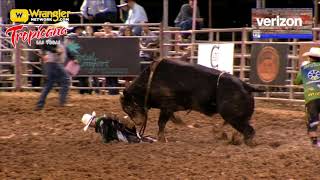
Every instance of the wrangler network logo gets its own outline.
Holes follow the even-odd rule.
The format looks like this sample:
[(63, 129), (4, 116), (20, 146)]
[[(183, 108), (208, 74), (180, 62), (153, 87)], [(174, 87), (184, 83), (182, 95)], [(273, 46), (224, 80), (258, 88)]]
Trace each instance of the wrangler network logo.
[(10, 20), (13, 22), (25, 23), (26, 22), (30, 20), (30, 21), (35, 22), (45, 22), (43, 21), (52, 22), (65, 21), (69, 21), (69, 16), (71, 12), (72, 11), (62, 11), (61, 9), (54, 11), (41, 11), (40, 9), (34, 10), (28, 9), (30, 10), (24, 9), (12, 9), (10, 12)]
[(26, 22), (29, 20), (29, 13), (27, 9), (12, 9), (10, 12), (10, 20), (13, 22), (25, 23)]

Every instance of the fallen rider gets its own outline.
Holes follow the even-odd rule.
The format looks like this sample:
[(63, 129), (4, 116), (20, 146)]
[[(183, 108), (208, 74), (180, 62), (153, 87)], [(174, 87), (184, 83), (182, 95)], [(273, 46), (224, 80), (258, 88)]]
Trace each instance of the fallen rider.
[(89, 114), (84, 114), (81, 121), (85, 124), (84, 131), (87, 131), (88, 128), (91, 127), (95, 128), (95, 132), (100, 134), (104, 143), (108, 143), (112, 141), (118, 141), (130, 143), (134, 143), (147, 142), (151, 143), (156, 141), (156, 140), (150, 137), (146, 136), (140, 137), (139, 133), (136, 130), (135, 126), (129, 127), (124, 124), (124, 119), (120, 119), (120, 118), (114, 115), (105, 115), (102, 117), (96, 117), (96, 113), (94, 111), (91, 115)]

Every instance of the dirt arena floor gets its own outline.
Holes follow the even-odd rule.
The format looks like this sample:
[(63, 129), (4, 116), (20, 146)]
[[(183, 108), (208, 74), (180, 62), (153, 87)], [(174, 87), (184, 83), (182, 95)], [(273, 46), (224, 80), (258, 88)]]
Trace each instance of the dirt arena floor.
[[(94, 110), (99, 114), (106, 112), (113, 112), (123, 115), (117, 96), (97, 95), (90, 95), (80, 96), (73, 92), (69, 101), (75, 106), (62, 108), (57, 106), (57, 94), (51, 94), (43, 111), (39, 112), (32, 111), (40, 93), (0, 93), (0, 179), (155, 179), (253, 179), (297, 179), (320, 179), (320, 149), (316, 149), (310, 146), (309, 141), (306, 135), (303, 104), (288, 104), (258, 101), (252, 122), (257, 132), (256, 138), (257, 146), (253, 148), (243, 144), (237, 145), (230, 144), (230, 141), (221, 139), (221, 132), (222, 120), (220, 116), (208, 117), (195, 112), (188, 114), (182, 112), (177, 114), (189, 125), (193, 124), (194, 128), (168, 123), (167, 130), (168, 143), (154, 143), (130, 144), (120, 143), (102, 144), (100, 136), (91, 129), (85, 133), (80, 120), (84, 113), (89, 113)], [(155, 136), (157, 132), (156, 120), (158, 116), (158, 110), (151, 110), (146, 134)], [(229, 128), (228, 137), (232, 134)]]

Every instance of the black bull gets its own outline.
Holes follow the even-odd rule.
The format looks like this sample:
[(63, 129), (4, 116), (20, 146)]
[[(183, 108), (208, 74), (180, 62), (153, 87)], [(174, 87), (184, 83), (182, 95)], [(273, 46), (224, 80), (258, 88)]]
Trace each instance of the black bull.
[[(154, 75), (151, 83), (149, 96), (147, 104), (147, 109), (152, 108), (156, 108), (160, 109), (160, 116), (158, 122), (159, 130), (158, 135), (159, 141), (166, 141), (164, 131), (166, 124), (169, 119), (174, 117), (174, 112), (186, 110), (194, 110), (209, 116), (219, 113), (225, 121), (238, 131), (243, 134), (246, 143), (250, 143), (256, 132), (249, 123), (254, 110), (254, 99), (251, 93), (261, 91), (231, 75), (220, 71), (208, 68), (203, 66), (185, 63), (180, 61), (163, 60), (159, 63), (154, 72)], [(147, 120), (147, 113), (145, 108), (145, 101), (148, 81), (151, 66), (146, 69), (134, 80), (132, 84), (125, 89), (120, 99), (123, 110), (126, 112), (136, 125), (141, 126), (142, 123)]]

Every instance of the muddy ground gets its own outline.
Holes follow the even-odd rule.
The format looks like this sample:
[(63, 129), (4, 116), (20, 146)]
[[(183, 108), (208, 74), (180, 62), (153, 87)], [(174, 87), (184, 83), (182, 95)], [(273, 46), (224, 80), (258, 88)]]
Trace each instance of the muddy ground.
[[(229, 140), (221, 140), (221, 133), (222, 120), (220, 116), (208, 117), (195, 112), (188, 114), (184, 112), (178, 113), (185, 123), (195, 126), (195, 128), (168, 123), (167, 130), (168, 143), (138, 144), (113, 143), (109, 144), (103, 144), (99, 135), (92, 129), (85, 133), (80, 120), (83, 114), (95, 110), (99, 114), (106, 112), (113, 112), (123, 115), (117, 96), (97, 95), (87, 95), (83, 96), (73, 93), (69, 99), (73, 107), (58, 108), (57, 94), (51, 94), (44, 110), (39, 112), (33, 111), (39, 93), (10, 93), (0, 92), (0, 179), (118, 179), (298, 179), (320, 179), (320, 149), (316, 149), (310, 146), (309, 141), (306, 135), (303, 104), (295, 104), (257, 101), (256, 108), (252, 123), (257, 132), (256, 137), (257, 146), (253, 148), (243, 144), (237, 145), (232, 145)], [(146, 134), (156, 137), (158, 110), (152, 110), (149, 115), (149, 122)], [(231, 137), (231, 129), (229, 129), (227, 134)]]

